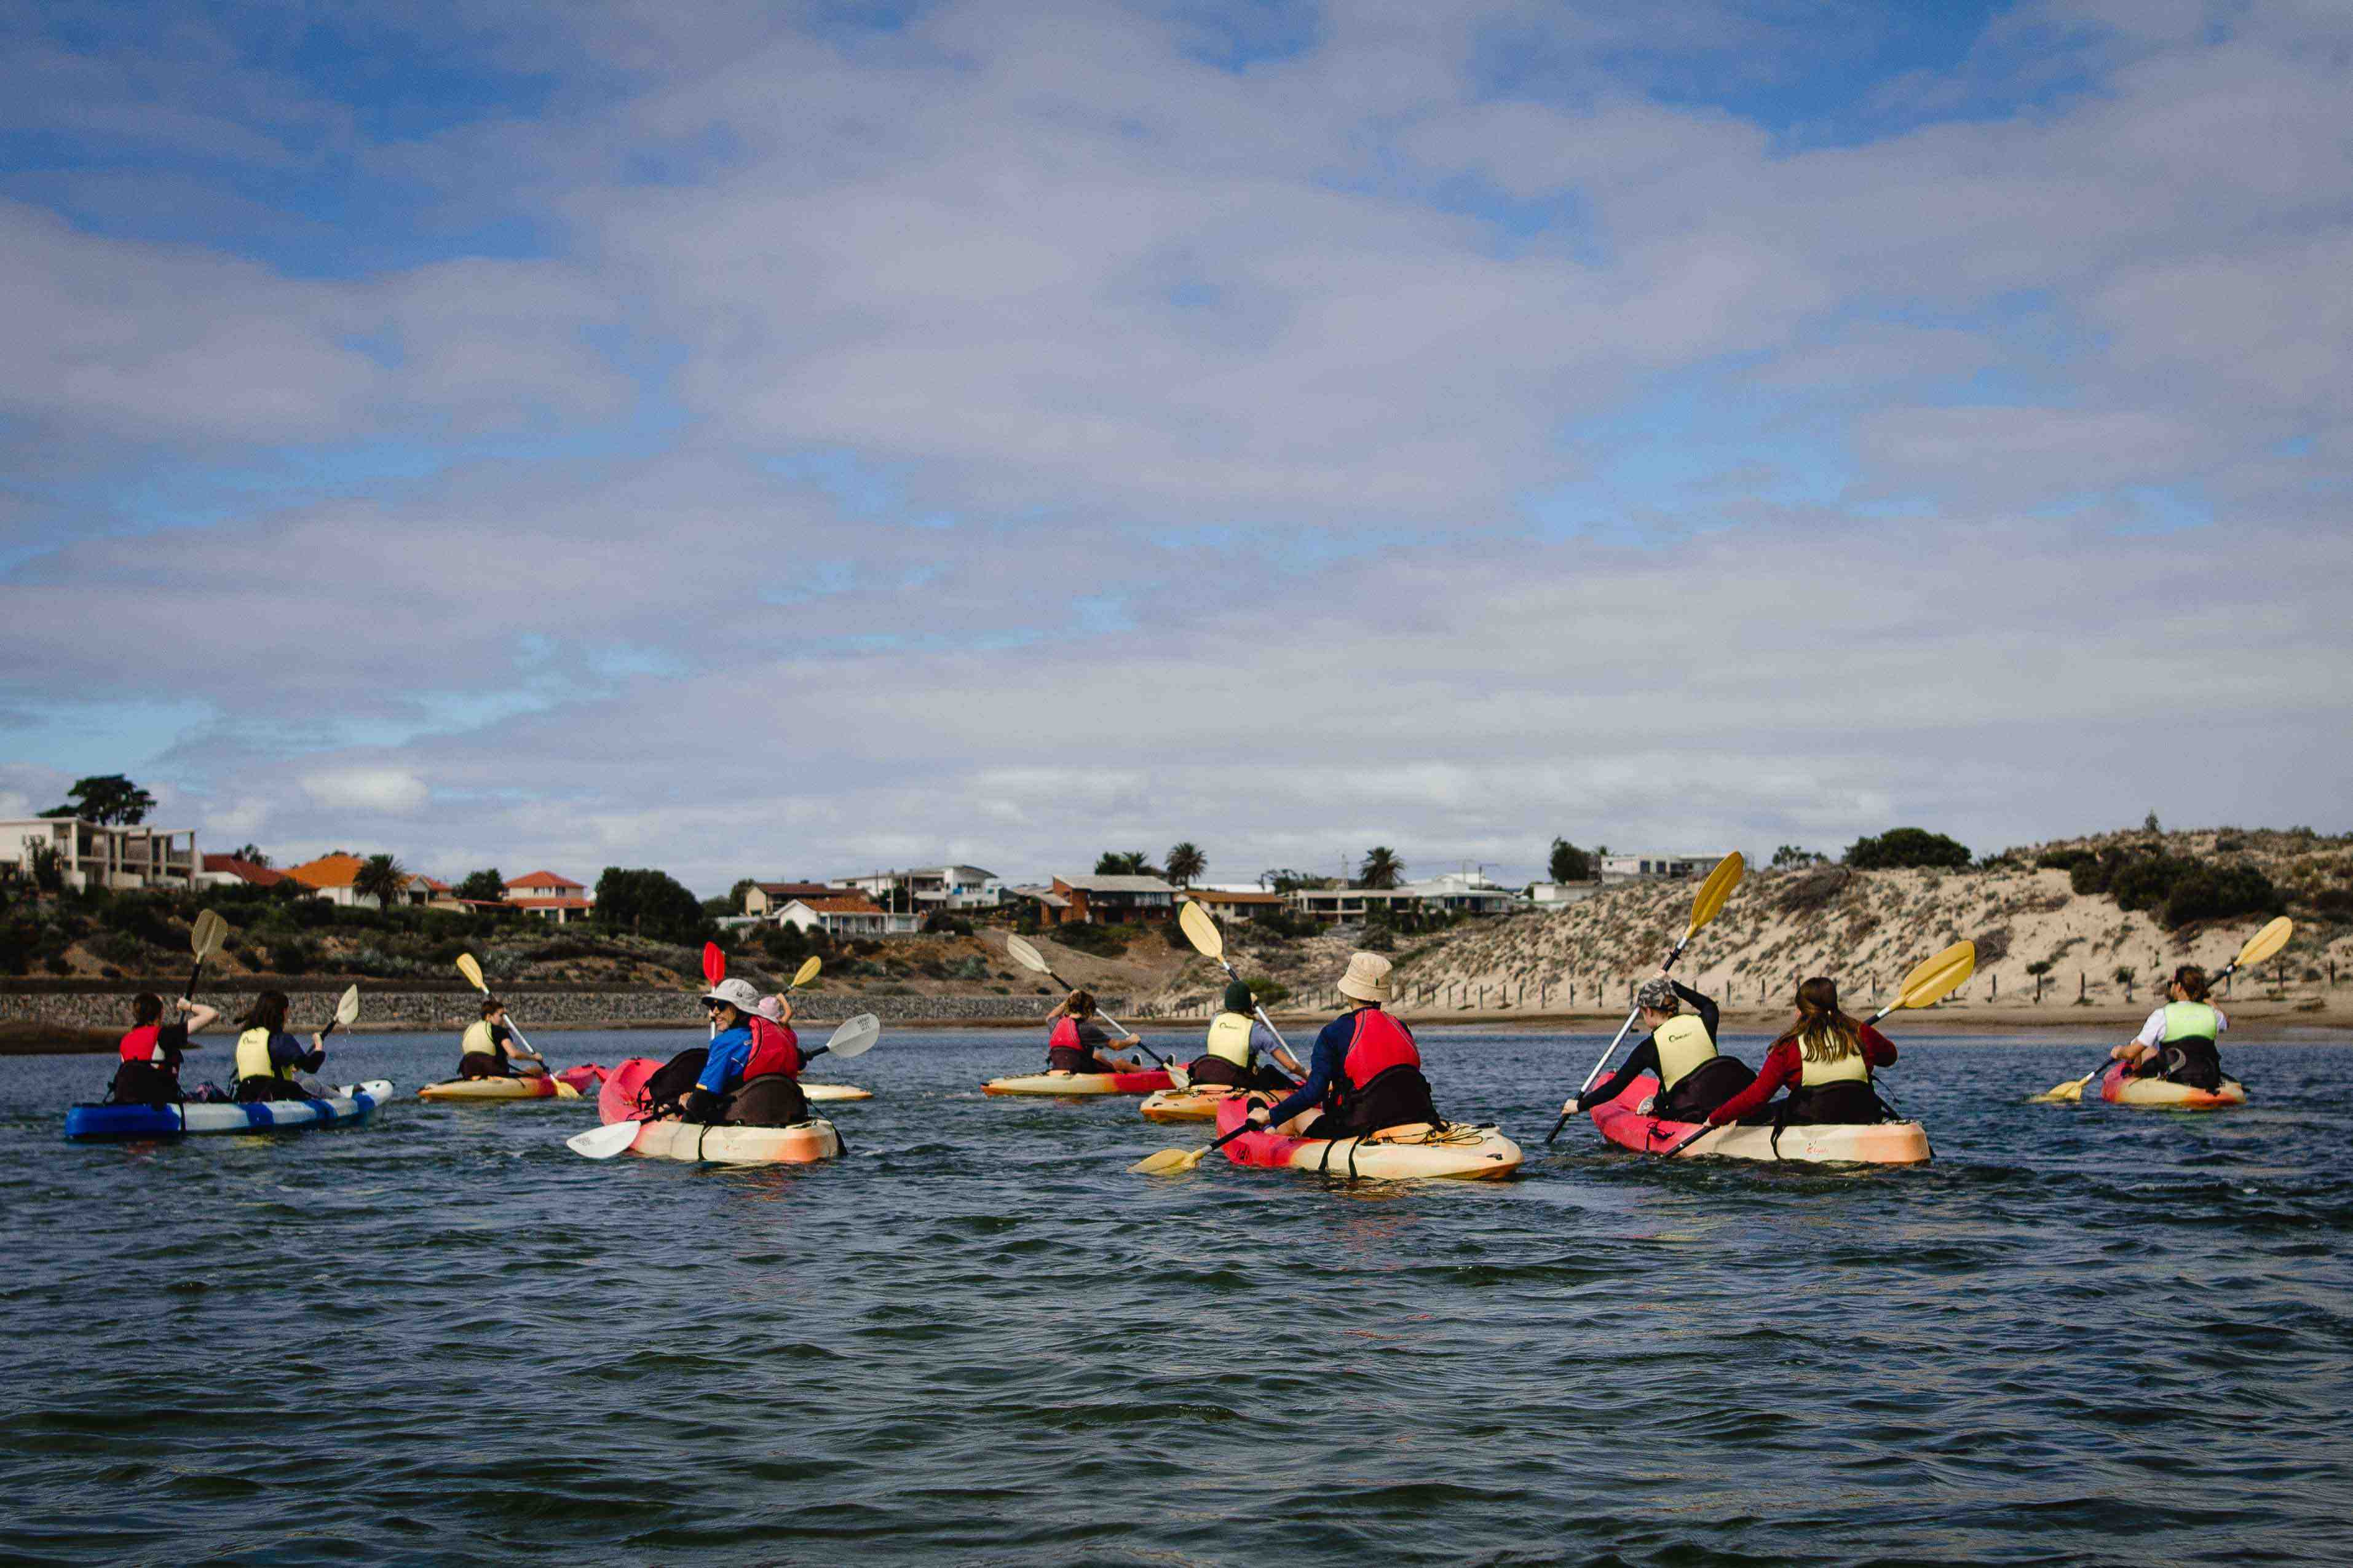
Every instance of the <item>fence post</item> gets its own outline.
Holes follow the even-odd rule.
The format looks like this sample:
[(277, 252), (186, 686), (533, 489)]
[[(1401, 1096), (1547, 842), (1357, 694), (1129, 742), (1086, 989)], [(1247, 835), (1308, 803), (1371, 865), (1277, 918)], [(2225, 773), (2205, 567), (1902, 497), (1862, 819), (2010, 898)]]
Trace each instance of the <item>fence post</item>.
[(2086, 1000), (2086, 989), (2087, 978), (2084, 972), (2079, 971), (2079, 1002)]

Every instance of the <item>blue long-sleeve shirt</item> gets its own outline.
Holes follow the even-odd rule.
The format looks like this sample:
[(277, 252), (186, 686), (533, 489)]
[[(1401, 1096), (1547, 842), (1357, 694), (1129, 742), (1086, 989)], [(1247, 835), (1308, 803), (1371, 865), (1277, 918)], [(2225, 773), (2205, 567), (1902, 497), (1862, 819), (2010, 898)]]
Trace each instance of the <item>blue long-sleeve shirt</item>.
[(316, 1072), (324, 1061), (324, 1047), (313, 1048), (293, 1035), (280, 1031), (272, 1034), (269, 1048), (273, 1066), (282, 1068), (290, 1067), (304, 1072)]
[(732, 1085), (741, 1079), (752, 1053), (753, 1037), (748, 1026), (740, 1025), (718, 1034), (711, 1042), (705, 1067), (697, 1081), (698, 1087), (714, 1095), (725, 1094)]
[(1320, 1031), (1313, 1049), (1308, 1076), (1299, 1088), (1270, 1111), (1270, 1125), (1277, 1125), (1312, 1107), (1323, 1105), (1332, 1088), (1343, 1079), (1342, 1067), (1347, 1052), (1355, 1042), (1360, 1013), (1366, 1009), (1355, 1009), (1335, 1018)]

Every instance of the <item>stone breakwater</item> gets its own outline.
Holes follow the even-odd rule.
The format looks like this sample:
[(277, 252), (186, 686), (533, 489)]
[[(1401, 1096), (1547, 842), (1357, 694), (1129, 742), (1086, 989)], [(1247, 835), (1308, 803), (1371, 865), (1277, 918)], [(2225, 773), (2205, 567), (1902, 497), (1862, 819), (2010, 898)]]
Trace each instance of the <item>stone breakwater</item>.
[[(647, 1026), (701, 1027), (705, 1018), (691, 993), (665, 990), (504, 992), (515, 1019), (524, 1030)], [(871, 1012), (887, 1023), (1015, 1022), (1041, 1019), (1059, 999), (1051, 996), (875, 994), (804, 993), (794, 999), (797, 1024), (835, 1024), (857, 1013)], [(361, 1029), (459, 1030), (480, 1016), (473, 993), (404, 990), (361, 982)], [(76, 1028), (127, 1028), (135, 989), (67, 994), (0, 992), (0, 1017)], [(341, 990), (305, 990), (291, 996), (293, 1026), (305, 1031), (323, 1026)], [(254, 992), (207, 989), (201, 998), (232, 1021), (248, 1008)], [(1123, 998), (1110, 1000), (1114, 1012), (1125, 1004)]]

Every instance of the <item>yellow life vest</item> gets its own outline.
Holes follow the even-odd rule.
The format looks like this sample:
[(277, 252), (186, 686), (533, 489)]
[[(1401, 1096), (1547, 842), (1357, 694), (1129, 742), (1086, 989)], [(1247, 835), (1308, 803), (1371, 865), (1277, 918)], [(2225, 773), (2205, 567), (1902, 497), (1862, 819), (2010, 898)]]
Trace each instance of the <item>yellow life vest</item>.
[(279, 1078), (290, 1080), (293, 1075), (291, 1069), (272, 1061), (269, 1049), (272, 1032), (259, 1026), (244, 1030), (238, 1037), (235, 1057), (237, 1079), (241, 1079), (252, 1078)]
[(1871, 1078), (1868, 1061), (1859, 1039), (1854, 1050), (1848, 1056), (1833, 1060), (1815, 1060), (1806, 1055), (1803, 1040), (1799, 1043), (1801, 1070), (1800, 1086), (1810, 1089), (1841, 1082), (1869, 1082)]
[(491, 1027), (488, 1020), (478, 1019), (465, 1028), (461, 1042), (461, 1052), (467, 1054), (480, 1053), (498, 1057), (501, 1054), (499, 1046), (492, 1037)]
[(2169, 1043), (2189, 1039), (2215, 1040), (2220, 1031), (2220, 1017), (2216, 1009), (2208, 1004), (2190, 1002), (2168, 1003), (2164, 1010), (2163, 1040)]
[(1652, 1043), (1660, 1061), (1661, 1093), (1670, 1090), (1692, 1071), (1718, 1055), (1716, 1047), (1699, 1018), (1690, 1015), (1678, 1015), (1658, 1026), (1652, 1035)]
[(1207, 1034), (1207, 1052), (1240, 1068), (1249, 1068), (1251, 1058), (1250, 1040), (1254, 1020), (1250, 1016), (1221, 1011), (1212, 1020)]

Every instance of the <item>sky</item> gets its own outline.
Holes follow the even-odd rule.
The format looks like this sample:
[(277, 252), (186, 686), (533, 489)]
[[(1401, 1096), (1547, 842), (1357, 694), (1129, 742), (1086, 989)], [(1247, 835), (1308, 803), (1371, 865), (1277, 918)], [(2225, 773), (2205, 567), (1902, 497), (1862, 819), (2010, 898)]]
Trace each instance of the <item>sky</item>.
[(1898, 824), (1949, 832), (1978, 851), (2140, 822), (2352, 828), (2353, 9), (2336, 1), (2056, 0), (2021, 4), (15, 4), (0, 5), (0, 816), (51, 806), (78, 774), (128, 772), (207, 850), (391, 852), (425, 872), (661, 866), (695, 888), (961, 859), (1025, 880), (1191, 839), (1225, 882), (1395, 848), (1413, 876), (1477, 865), (1511, 882), (1539, 876), (1553, 837), (1623, 850), (1831, 849)]

